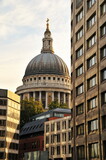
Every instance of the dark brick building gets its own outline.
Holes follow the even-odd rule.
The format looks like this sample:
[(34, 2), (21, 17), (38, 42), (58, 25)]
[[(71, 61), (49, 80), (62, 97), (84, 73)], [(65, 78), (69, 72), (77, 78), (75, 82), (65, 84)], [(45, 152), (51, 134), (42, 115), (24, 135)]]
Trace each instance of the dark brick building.
[(106, 160), (106, 0), (71, 0), (71, 108), (73, 113), (72, 122), (73, 137), (71, 143), (73, 154), (73, 159), (76, 160), (95, 160), (93, 159), (100, 160)]

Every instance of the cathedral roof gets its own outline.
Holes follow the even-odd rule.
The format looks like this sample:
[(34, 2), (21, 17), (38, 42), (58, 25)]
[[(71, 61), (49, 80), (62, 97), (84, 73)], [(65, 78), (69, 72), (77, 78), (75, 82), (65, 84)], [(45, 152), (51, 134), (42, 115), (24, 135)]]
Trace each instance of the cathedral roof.
[(47, 27), (45, 32), (44, 33), (44, 37), (42, 41), (43, 41), (43, 46), (41, 52), (42, 53), (38, 55), (31, 60), (28, 65), (26, 69), (24, 77), (32, 75), (47, 74), (61, 75), (65, 76), (69, 76), (69, 73), (68, 68), (64, 61), (58, 56), (55, 54), (54, 53), (52, 45), (53, 41), (53, 39), (51, 37), (51, 33), (49, 29), (49, 25), (47, 20)]
[(26, 69), (25, 73), (25, 77), (30, 75), (45, 74), (52, 74), (61, 75), (68, 76), (69, 74), (69, 72), (67, 67), (63, 60), (58, 56), (54, 54), (48, 53), (44, 53), (46, 54), (40, 54), (32, 59), (29, 63)]

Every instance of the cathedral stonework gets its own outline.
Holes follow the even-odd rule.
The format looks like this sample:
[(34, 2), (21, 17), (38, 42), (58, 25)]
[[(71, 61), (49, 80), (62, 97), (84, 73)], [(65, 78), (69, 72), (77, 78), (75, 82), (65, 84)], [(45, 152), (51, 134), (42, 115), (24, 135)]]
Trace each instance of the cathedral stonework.
[(23, 78), (23, 85), (18, 87), (16, 93), (20, 95), (21, 97), (21, 99), (25, 99), (27, 97), (28, 99), (32, 97), (35, 99), (33, 100), (41, 101), (45, 109), (48, 109), (48, 105), (53, 101), (57, 101), (62, 104), (62, 103), (66, 103), (69, 108), (70, 108), (70, 78), (68, 68), (64, 61), (58, 56), (55, 53), (54, 55), (53, 46), (53, 40), (51, 37), (51, 33), (49, 29), (49, 25), (47, 20), (46, 32), (45, 30), (43, 41), (43, 46), (40, 54), (33, 58), (29, 63), (25, 71), (25, 74)]

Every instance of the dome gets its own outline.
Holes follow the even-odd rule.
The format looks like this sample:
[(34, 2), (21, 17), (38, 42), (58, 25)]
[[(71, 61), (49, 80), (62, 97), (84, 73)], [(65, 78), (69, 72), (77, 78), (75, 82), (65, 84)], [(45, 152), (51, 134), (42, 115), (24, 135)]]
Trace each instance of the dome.
[(32, 75), (46, 74), (50, 74), (59, 75), (69, 76), (69, 72), (67, 66), (63, 60), (58, 56), (56, 54), (48, 53), (43, 53), (42, 55), (42, 53), (38, 55), (31, 60), (28, 65), (26, 69), (24, 77)]

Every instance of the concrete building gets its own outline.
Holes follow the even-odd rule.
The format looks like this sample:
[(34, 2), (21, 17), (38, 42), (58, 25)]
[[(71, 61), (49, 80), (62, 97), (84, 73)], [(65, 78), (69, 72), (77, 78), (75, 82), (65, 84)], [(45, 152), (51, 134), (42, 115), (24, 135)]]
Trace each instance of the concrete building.
[(19, 129), (20, 111), (20, 97), (12, 92), (9, 91), (4, 89), (0, 89), (0, 160), (18, 160), (18, 156), (19, 136)]
[(84, 159), (89, 160), (93, 159), (100, 160), (106, 160), (106, 0), (71, 0), (71, 97), (71, 107), (73, 114), (72, 122), (73, 137), (71, 143), (73, 155), (74, 160), (80, 160)]
[(35, 116), (31, 117), (30, 122), (26, 123), (22, 128), (20, 134), (19, 152), (19, 159), (21, 160), (25, 157), (24, 156), (26, 157), (27, 154), (31, 154), (37, 156), (35, 155), (40, 153), (40, 152), (44, 154), (42, 151), (44, 151), (44, 123), (47, 121), (59, 118), (64, 118), (64, 116), (69, 116), (71, 114), (71, 110), (69, 109), (65, 109), (55, 108), (57, 109), (50, 110), (48, 111)]
[(72, 159), (71, 148), (71, 115), (69, 116), (67, 116), (63, 118), (51, 119), (49, 119), (49, 120), (45, 122), (44, 133), (44, 150), (47, 151), (48, 151), (49, 155), (49, 160), (70, 160)]
[(57, 101), (60, 103), (66, 103), (70, 108), (70, 79), (69, 72), (67, 66), (61, 58), (55, 54), (54, 55), (53, 47), (52, 42), (53, 44), (53, 40), (51, 37), (51, 33), (49, 29), (49, 25), (47, 21), (47, 25), (46, 30), (44, 34), (43, 42), (43, 46), (40, 54), (33, 58), (29, 63), (26, 69), (25, 74), (22, 81), (23, 81), (23, 85), (17, 88), (17, 89), (16, 93), (20, 95), (22, 99), (25, 99), (26, 96), (29, 100), (29, 98), (32, 97), (36, 100), (41, 101), (43, 104), (44, 108), (48, 109), (48, 104), (49, 104), (53, 101)]

